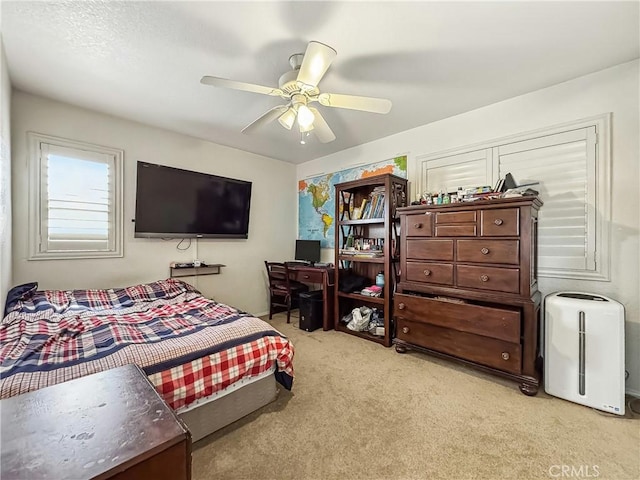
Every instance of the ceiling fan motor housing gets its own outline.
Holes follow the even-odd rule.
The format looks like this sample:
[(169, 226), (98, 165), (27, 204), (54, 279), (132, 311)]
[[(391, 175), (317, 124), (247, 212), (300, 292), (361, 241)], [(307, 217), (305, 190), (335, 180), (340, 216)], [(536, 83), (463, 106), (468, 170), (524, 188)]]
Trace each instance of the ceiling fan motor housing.
[(290, 95), (300, 90), (296, 80), (298, 74), (298, 70), (292, 70), (287, 72), (286, 72), (280, 77), (278, 82), (279, 88), (289, 95)]

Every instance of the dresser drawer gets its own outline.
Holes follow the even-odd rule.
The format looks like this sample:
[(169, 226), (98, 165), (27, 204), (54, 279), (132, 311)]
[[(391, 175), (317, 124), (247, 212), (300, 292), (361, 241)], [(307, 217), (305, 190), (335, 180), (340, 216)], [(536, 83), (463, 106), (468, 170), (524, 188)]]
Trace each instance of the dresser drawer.
[(461, 211), (456, 212), (440, 212), (436, 213), (436, 225), (447, 224), (472, 223), (476, 223), (476, 211)]
[(479, 289), (489, 290), (512, 293), (519, 293), (519, 269), (515, 268), (486, 267), (481, 266), (456, 265), (457, 286)]
[(396, 294), (394, 298), (394, 318), (420, 323), (425, 323), (502, 340), (514, 343), (520, 343), (520, 313), (518, 309), (488, 307), (479, 305), (447, 302), (424, 297)]
[(511, 264), (515, 265), (519, 264), (519, 240), (490, 240), (478, 239), (476, 240), (458, 240), (456, 245), (457, 257), (457, 261), (462, 262), (491, 263)]
[(408, 239), (406, 243), (406, 254), (407, 258), (414, 259), (452, 261), (454, 257), (454, 251), (453, 240), (419, 239)]
[(404, 231), (406, 232), (406, 236), (410, 237), (414, 236), (421, 237), (428, 237), (432, 236), (433, 228), (433, 215), (430, 211), (422, 214), (406, 215), (403, 219), (405, 223)]
[(510, 208), (508, 209), (497, 209), (483, 210), (480, 212), (481, 220), (481, 236), (517, 236), (519, 233), (519, 210), (516, 208)]
[(441, 237), (459, 237), (476, 236), (476, 224), (462, 224), (460, 225), (446, 225), (436, 226), (436, 236)]
[(406, 280), (408, 281), (449, 285), (453, 285), (453, 265), (441, 263), (419, 262), (408, 261), (407, 264), (405, 275)]
[(521, 374), (521, 344), (512, 343), (428, 324), (424, 324), (398, 319), (396, 337), (406, 342), (427, 348), (515, 374)]

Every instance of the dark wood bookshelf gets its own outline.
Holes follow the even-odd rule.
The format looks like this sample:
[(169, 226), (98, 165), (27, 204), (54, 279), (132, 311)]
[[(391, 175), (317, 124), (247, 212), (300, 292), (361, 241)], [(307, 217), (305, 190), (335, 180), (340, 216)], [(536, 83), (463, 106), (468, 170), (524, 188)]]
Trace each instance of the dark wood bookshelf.
[[(391, 346), (393, 326), (392, 321), (392, 297), (396, 282), (400, 243), (399, 234), (400, 226), (396, 213), (396, 209), (407, 205), (407, 180), (391, 174), (385, 174), (342, 183), (336, 186), (336, 195), (335, 262), (336, 268), (335, 285), (335, 329), (370, 340), (388, 347)], [(348, 329), (341, 319), (355, 308), (366, 306), (377, 309), (379, 317), (384, 319), (385, 337), (378, 337), (365, 332), (355, 332)], [(377, 275), (382, 274), (385, 279), (381, 297), (369, 297), (358, 292), (346, 293), (339, 291), (346, 277), (352, 274), (356, 274), (366, 278), (368, 283), (366, 286), (375, 285)], [(352, 211), (364, 204), (374, 205), (375, 214), (373, 218), (352, 219)], [(364, 247), (361, 251), (363, 256), (341, 254), (341, 250), (357, 245)], [(382, 256), (366, 257), (368, 249), (380, 251)]]

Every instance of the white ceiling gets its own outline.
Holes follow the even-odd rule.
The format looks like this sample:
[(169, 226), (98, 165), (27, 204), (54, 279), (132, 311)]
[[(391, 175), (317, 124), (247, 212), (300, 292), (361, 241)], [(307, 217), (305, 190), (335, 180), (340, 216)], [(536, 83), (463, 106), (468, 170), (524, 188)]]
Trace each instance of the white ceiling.
[[(631, 60), (639, 57), (639, 2), (264, 2), (121, 2), (81, 1), (60, 3), (3, 1), (1, 26), (9, 70), (14, 88), (294, 163), (306, 161)], [(318, 106), (338, 138), (327, 145), (314, 141), (300, 146), (298, 133), (283, 129), (277, 121), (248, 136), (239, 131), (273, 106), (285, 103), (280, 98), (201, 85), (198, 80), (205, 74), (276, 87), (279, 76), (289, 69), (288, 56), (303, 51), (311, 39), (333, 46), (339, 53), (320, 84), (320, 91), (389, 98), (394, 104), (390, 114), (384, 115)]]

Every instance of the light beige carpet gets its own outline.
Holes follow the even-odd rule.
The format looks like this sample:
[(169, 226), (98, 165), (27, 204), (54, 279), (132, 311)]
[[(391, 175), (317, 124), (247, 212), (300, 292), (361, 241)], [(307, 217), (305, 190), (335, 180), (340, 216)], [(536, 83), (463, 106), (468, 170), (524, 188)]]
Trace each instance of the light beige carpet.
[(291, 338), (296, 349), (294, 387), (292, 393), (282, 390), (275, 402), (195, 444), (193, 456), (193, 480), (256, 479), (539, 479), (561, 478), (640, 479), (640, 419), (616, 417), (546, 395), (542, 390), (537, 397), (526, 397), (519, 392), (516, 384), (419, 353), (399, 354), (395, 351), (347, 334), (333, 331), (307, 333), (297, 328), (297, 317), (287, 326), (284, 315), (277, 315), (272, 322), (282, 333)]

